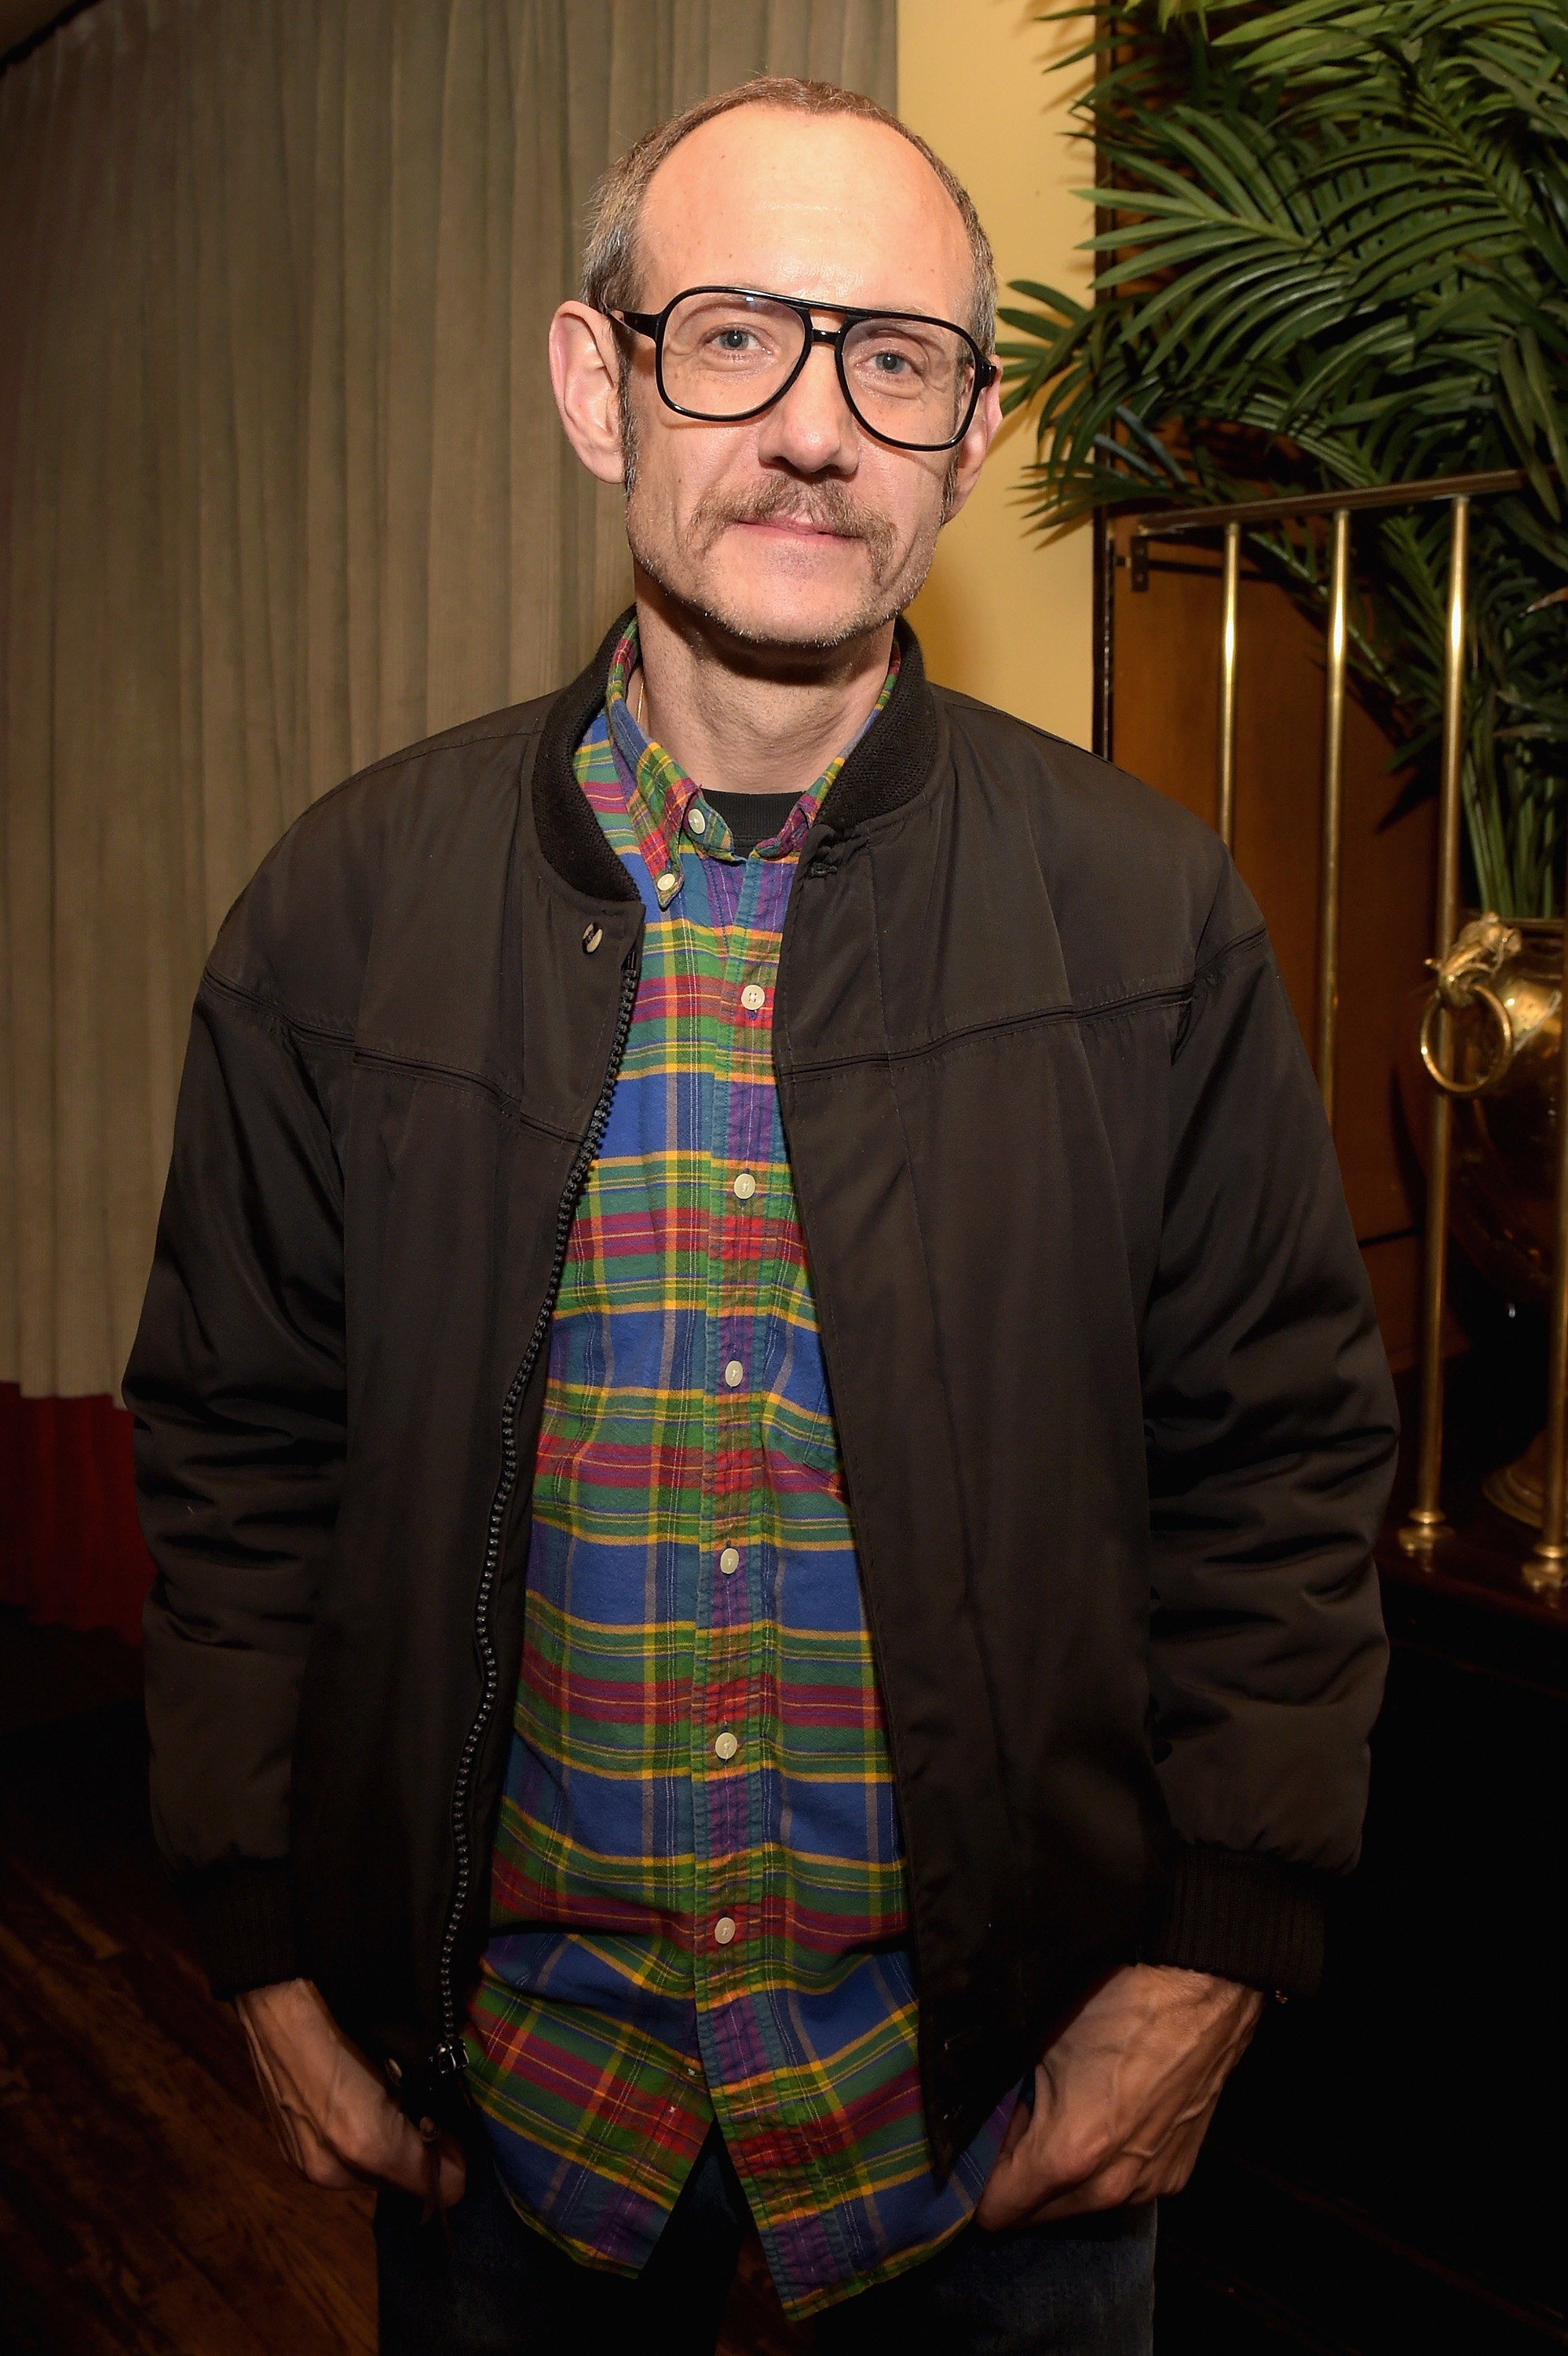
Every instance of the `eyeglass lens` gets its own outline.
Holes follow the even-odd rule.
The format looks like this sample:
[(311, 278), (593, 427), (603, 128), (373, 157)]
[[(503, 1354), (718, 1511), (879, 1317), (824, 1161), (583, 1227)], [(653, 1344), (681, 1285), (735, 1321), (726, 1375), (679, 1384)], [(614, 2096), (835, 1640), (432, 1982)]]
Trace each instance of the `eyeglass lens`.
[[(739, 417), (762, 409), (781, 391), (802, 356), (806, 330), (800, 314), (785, 305), (722, 291), (686, 296), (670, 314), (665, 327), (662, 360), (666, 397), (678, 407), (708, 421)], [(843, 361), (851, 406), (869, 431), (913, 446), (941, 447), (955, 436), (970, 397), (976, 369), (972, 348), (955, 327), (893, 317), (856, 321), (844, 338)]]

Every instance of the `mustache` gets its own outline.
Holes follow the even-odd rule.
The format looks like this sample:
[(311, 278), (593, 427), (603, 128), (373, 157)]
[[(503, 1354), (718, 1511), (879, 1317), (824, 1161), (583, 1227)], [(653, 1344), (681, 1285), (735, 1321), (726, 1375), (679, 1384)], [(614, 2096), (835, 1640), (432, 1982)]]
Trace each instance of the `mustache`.
[(897, 535), (891, 519), (857, 500), (838, 482), (804, 483), (774, 476), (742, 490), (712, 490), (701, 496), (692, 511), (688, 530), (699, 553), (707, 554), (724, 530), (732, 524), (786, 521), (805, 524), (831, 535), (865, 542), (874, 574), (880, 577), (895, 552)]

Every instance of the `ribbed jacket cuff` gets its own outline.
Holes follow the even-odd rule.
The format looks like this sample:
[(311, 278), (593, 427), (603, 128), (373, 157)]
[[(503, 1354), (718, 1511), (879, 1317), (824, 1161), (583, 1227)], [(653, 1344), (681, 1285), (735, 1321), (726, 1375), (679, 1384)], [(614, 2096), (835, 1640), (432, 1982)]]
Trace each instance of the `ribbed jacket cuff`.
[(1327, 1897), (1331, 1877), (1264, 1856), (1186, 1844), (1178, 1849), (1160, 1926), (1145, 1959), (1209, 1973), (1286, 1997), (1317, 1994), (1323, 1973)]
[(290, 1869), (287, 1859), (235, 1861), (186, 1874), (178, 1883), (179, 1894), (193, 1922), (201, 1959), (216, 1997), (228, 1998), (251, 1988), (297, 1977)]

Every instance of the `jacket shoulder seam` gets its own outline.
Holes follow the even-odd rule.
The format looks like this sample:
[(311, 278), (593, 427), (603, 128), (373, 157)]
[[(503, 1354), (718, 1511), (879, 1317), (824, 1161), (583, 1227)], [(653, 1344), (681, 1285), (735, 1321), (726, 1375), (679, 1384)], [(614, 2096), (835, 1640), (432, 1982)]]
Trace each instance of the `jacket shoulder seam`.
[(528, 1114), (513, 1092), (479, 1072), (389, 1050), (362, 1045), (352, 1028), (346, 1029), (329, 1020), (293, 1013), (275, 1000), (209, 969), (203, 983), (236, 1004), (259, 1023), (293, 1040), (311, 1040), (348, 1055), (355, 1061), (402, 1072), (423, 1084), (443, 1087), (486, 1098), (506, 1120), (565, 1143), (578, 1143), (577, 1134)]
[(1226, 964), (1254, 946), (1266, 943), (1266, 927), (1260, 925), (1222, 947), (1188, 979), (1166, 983), (1136, 983), (1121, 992), (1082, 1002), (1074, 1001), (959, 1025), (916, 1044), (887, 1048), (880, 1054), (861, 1052), (795, 1066), (795, 1077), (874, 1062), (906, 1062), (993, 1033), (1048, 1024), (1086, 1023), (1106, 1017), (1136, 1013), (1146, 1008), (1180, 1006), (1185, 1014), (1197, 990), (1216, 981)]
[(203, 975), (202, 986), (225, 997), (255, 1016), (296, 1036), (312, 1038), (327, 1044), (352, 1049), (355, 1038), (354, 1028), (326, 1014), (296, 1012), (269, 995), (231, 979), (209, 964)]
[(1171, 1051), (1173, 1063), (1181, 1055), (1192, 1033), (1199, 991), (1209, 991), (1215, 988), (1232, 966), (1241, 962), (1248, 951), (1261, 948), (1266, 953), (1268, 945), (1266, 926), (1261, 923), (1219, 949), (1195, 971)]
[(890, 1046), (880, 1052), (858, 1052), (840, 1057), (822, 1059), (795, 1066), (795, 1076), (871, 1062), (893, 1064), (903, 1063), (995, 1034), (1037, 1027), (1081, 1023), (1104, 1017), (1135, 1013), (1146, 1008), (1187, 1004), (1194, 985), (1189, 980), (1170, 984), (1138, 987), (1124, 994), (1080, 1004), (1071, 1001), (957, 1025), (912, 1045)]
[(581, 1142), (580, 1133), (540, 1119), (528, 1112), (513, 1091), (481, 1074), (462, 1066), (440, 1065), (429, 1059), (354, 1042), (355, 1064), (400, 1073), (422, 1085), (443, 1087), (460, 1092), (478, 1095), (489, 1101), (507, 1122), (575, 1147)]
[(1253, 948), (1268, 944), (1266, 926), (1261, 922), (1216, 950), (1201, 964), (1195, 968), (1190, 987), (1195, 991), (1199, 986), (1217, 978), (1220, 971), (1226, 964)]

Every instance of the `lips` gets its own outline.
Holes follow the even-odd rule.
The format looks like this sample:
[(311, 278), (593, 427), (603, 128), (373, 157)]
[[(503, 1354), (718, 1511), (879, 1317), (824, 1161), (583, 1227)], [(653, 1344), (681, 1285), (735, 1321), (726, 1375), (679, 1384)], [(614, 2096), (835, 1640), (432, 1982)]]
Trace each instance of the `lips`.
[(859, 537), (860, 535), (839, 531), (803, 518), (777, 517), (738, 519), (740, 528), (777, 533), (804, 540), (844, 540)]
[(889, 519), (848, 496), (841, 485), (827, 482), (807, 487), (775, 477), (740, 492), (717, 487), (697, 499), (689, 519), (689, 544), (699, 557), (711, 553), (727, 530), (737, 527), (774, 534), (782, 544), (792, 542), (804, 550), (829, 541), (863, 547), (875, 577), (885, 576), (892, 562), (898, 535)]

